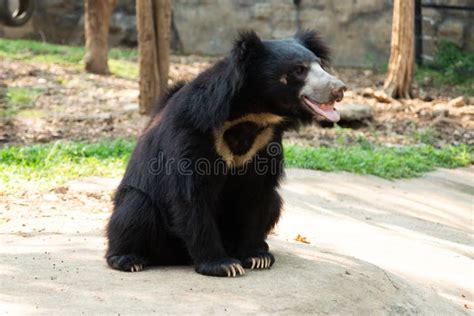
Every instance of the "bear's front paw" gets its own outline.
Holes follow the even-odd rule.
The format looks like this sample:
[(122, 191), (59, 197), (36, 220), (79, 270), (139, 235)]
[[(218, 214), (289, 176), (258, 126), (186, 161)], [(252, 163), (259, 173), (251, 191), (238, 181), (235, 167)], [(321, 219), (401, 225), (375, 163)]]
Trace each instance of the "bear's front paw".
[(269, 268), (274, 264), (275, 260), (274, 256), (269, 252), (260, 252), (258, 255), (249, 257), (243, 260), (243, 266), (244, 268), (253, 269), (265, 269)]
[(117, 255), (109, 256), (107, 259), (109, 266), (115, 269), (120, 270), (127, 272), (137, 272), (142, 271), (146, 264), (146, 260), (138, 255), (130, 254), (124, 255)]
[(198, 273), (209, 276), (230, 277), (234, 277), (245, 274), (245, 270), (242, 266), (240, 261), (236, 259), (228, 258), (230, 259), (225, 259), (197, 264), (195, 269)]

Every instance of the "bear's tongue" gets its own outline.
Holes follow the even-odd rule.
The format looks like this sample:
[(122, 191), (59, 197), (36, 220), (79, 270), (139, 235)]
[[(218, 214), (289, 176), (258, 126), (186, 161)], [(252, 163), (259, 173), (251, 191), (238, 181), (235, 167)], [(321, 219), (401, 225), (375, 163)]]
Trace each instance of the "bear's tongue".
[(325, 104), (320, 104), (316, 102), (311, 100), (307, 97), (305, 95), (304, 99), (305, 103), (312, 108), (315, 112), (324, 117), (328, 120), (332, 122), (336, 122), (340, 120), (340, 116), (338, 112), (335, 110), (333, 102)]

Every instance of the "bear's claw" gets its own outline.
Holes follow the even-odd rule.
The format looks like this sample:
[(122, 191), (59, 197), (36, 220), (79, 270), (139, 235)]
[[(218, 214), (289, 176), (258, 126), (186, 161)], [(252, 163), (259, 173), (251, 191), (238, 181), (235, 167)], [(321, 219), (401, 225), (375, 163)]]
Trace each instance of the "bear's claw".
[(244, 260), (243, 263), (244, 268), (253, 269), (267, 269), (271, 267), (275, 261), (275, 260), (272, 254), (268, 252), (264, 252), (266, 253), (262, 253), (255, 257), (250, 257)]
[(226, 277), (236, 277), (240, 275), (244, 275), (245, 271), (241, 264), (239, 260), (233, 259), (224, 259), (219, 261), (203, 263), (196, 265), (196, 272), (204, 275)]
[(143, 270), (147, 263), (144, 258), (137, 255), (131, 254), (126, 254), (124, 255), (114, 255), (107, 257), (107, 261), (110, 267), (119, 270), (127, 272), (138, 272)]
[(133, 265), (130, 269), (131, 272), (138, 272), (143, 270), (143, 265), (141, 264), (137, 264)]
[(226, 268), (227, 272), (227, 276), (230, 277), (235, 277), (238, 275), (236, 274), (243, 275), (245, 274), (245, 270), (243, 268), (240, 264), (231, 264)]

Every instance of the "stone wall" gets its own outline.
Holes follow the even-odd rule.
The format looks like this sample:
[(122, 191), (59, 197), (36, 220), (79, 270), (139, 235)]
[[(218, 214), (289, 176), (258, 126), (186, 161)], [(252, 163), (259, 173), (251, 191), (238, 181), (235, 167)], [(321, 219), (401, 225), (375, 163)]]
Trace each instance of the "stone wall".
[[(424, 50), (423, 54), (429, 61), (435, 54), (437, 41), (443, 39), (447, 39), (453, 42), (467, 51), (474, 51), (474, 22), (474, 11), (442, 10), (427, 8), (423, 8), (423, 46)], [(474, 0), (436, 0), (426, 1), (423, 3), (428, 3), (450, 5), (474, 6)]]
[[(334, 60), (337, 65), (364, 66), (380, 65), (387, 62), (389, 52), (393, 0), (300, 0), (301, 4), (297, 7), (292, 0), (173, 0), (173, 26), (172, 47), (176, 52), (188, 54), (221, 55), (228, 51), (239, 29), (246, 28), (254, 29), (264, 38), (280, 38), (290, 36), (300, 27), (320, 30), (334, 50)], [(39, 0), (37, 4), (37, 10), (31, 22), (19, 29), (14, 29), (0, 26), (0, 36), (16, 38), (32, 37), (62, 43), (81, 44), (83, 40), (83, 9), (82, 0)], [(434, 45), (439, 37), (447, 37), (465, 49), (474, 49), (474, 24), (469, 22), (474, 19), (473, 12), (442, 11), (424, 8), (424, 30), (427, 37), (424, 42), (426, 55), (433, 55)], [(110, 40), (112, 45), (136, 45), (136, 29), (135, 6), (133, 0), (120, 0), (112, 18)], [(472, 0), (423, 0), (427, 2), (449, 4), (469, 4)]]
[[(0, 25), (0, 37), (15, 38), (28, 38), (41, 39), (50, 42), (65, 44), (79, 45), (84, 43), (84, 11), (83, 0), (36, 0), (35, 12), (32, 18), (26, 25), (19, 28), (13, 28)], [(110, 30), (110, 45), (128, 45), (135, 46), (137, 42), (136, 22), (135, 11), (135, 0), (118, 0), (117, 5), (112, 16)]]
[(306, 0), (302, 0), (299, 11), (292, 0), (279, 1), (271, 0), (176, 0), (174, 7), (174, 13), (177, 30), (181, 40), (184, 53), (203, 53), (220, 54), (228, 50), (238, 29), (245, 27), (255, 29), (263, 38), (279, 38), (291, 36), (296, 32), (298, 23), (303, 28), (313, 28), (321, 31), (323, 35), (334, 49), (335, 54), (334, 59), (336, 63), (348, 65), (369, 65), (375, 63), (383, 63), (387, 61), (390, 41), (391, 15), (391, 0), (385, 0)]

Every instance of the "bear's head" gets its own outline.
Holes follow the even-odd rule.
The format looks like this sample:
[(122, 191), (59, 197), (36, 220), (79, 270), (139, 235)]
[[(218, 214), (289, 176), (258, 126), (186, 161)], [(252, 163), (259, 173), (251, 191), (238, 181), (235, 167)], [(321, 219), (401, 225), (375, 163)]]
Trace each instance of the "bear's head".
[(315, 117), (321, 116), (330, 121), (335, 122), (339, 120), (339, 115), (333, 105), (342, 100), (346, 88), (343, 82), (327, 72), (327, 68), (329, 64), (329, 50), (317, 32), (311, 30), (299, 31), (293, 38), (278, 40), (262, 40), (252, 31), (242, 32), (234, 45), (231, 55), (231, 59), (234, 65), (240, 71), (242, 86), (238, 89), (242, 92), (237, 103), (241, 112), (268, 112), (285, 117), (286, 119), (306, 123), (312, 122)]

